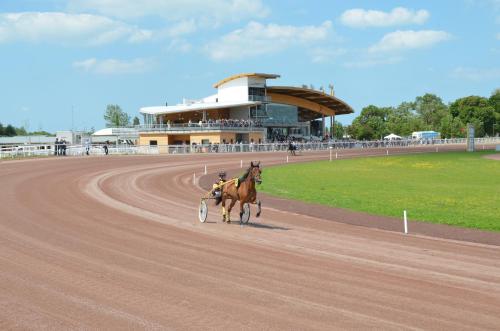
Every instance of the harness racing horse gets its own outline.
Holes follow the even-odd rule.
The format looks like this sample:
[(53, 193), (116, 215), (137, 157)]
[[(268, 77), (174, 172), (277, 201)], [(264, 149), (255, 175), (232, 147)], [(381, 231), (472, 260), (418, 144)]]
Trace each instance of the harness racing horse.
[[(256, 217), (259, 217), (261, 213), (261, 204), (260, 200), (257, 200), (257, 192), (255, 188), (256, 183), (258, 184), (262, 183), (261, 174), (260, 162), (256, 163), (251, 162), (250, 166), (242, 177), (237, 180), (228, 181), (222, 188), (222, 192), (221, 197), (223, 222), (231, 223), (230, 214), (233, 207), (238, 200), (240, 203), (240, 222), (241, 222), (245, 203), (257, 204), (258, 209)], [(231, 200), (227, 212), (225, 207), (227, 198)]]

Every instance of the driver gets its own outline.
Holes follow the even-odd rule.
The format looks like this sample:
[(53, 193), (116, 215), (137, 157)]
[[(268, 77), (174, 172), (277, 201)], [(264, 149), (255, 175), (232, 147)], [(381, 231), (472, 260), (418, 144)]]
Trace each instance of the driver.
[(213, 185), (213, 191), (212, 193), (213, 195), (216, 199), (216, 203), (218, 203), (221, 198), (222, 194), (222, 189), (221, 185), (226, 181), (226, 172), (223, 171), (219, 173), (219, 176), (217, 180)]

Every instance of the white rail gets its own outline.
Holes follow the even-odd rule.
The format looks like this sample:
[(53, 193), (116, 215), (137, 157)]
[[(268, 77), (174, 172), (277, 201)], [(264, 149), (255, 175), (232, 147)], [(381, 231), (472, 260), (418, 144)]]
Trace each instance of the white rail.
[[(197, 145), (171, 145), (145, 146), (123, 145), (113, 146), (108, 148), (108, 153), (112, 155), (147, 154), (178, 154), (201, 153), (228, 153), (251, 152), (268, 152), (287, 151), (289, 147), (288, 143), (266, 143), (264, 144), (219, 144)], [(349, 141), (296, 143), (295, 145), (298, 151), (310, 151), (334, 149), (338, 150), (345, 149), (382, 148), (386, 149), (403, 147), (408, 148), (412, 148), (426, 146), (436, 146), (437, 151), (441, 145), (466, 145), (466, 138), (458, 138), (456, 139), (422, 140), (374, 141)], [(5, 158), (42, 157), (54, 156), (54, 145), (33, 145), (11, 146), (0, 145), (0, 159)], [(500, 144), (500, 137), (492, 138), (476, 138), (475, 141), (476, 150), (480, 150), (486, 147), (484, 146)], [(78, 156), (86, 154), (86, 146), (82, 145), (73, 145), (66, 148), (66, 156)], [(106, 155), (105, 150), (103, 145), (93, 145), (89, 147), (89, 155)]]

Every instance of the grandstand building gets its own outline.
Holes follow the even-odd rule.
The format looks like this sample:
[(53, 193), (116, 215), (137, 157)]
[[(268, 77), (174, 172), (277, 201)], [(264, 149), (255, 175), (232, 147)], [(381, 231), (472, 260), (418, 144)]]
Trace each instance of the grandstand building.
[(199, 100), (185, 100), (180, 104), (169, 106), (142, 107), (139, 112), (144, 116), (144, 125), (139, 126), (139, 145), (159, 145), (238, 143), (260, 143), (287, 139), (292, 137), (298, 139), (320, 139), (328, 134), (325, 129), (329, 117), (331, 126), (336, 115), (348, 114), (353, 112), (352, 108), (346, 103), (333, 95), (307, 88), (286, 86), (267, 86), (267, 80), (281, 77), (275, 74), (253, 73), (244, 73), (231, 76), (213, 84), (218, 93)]

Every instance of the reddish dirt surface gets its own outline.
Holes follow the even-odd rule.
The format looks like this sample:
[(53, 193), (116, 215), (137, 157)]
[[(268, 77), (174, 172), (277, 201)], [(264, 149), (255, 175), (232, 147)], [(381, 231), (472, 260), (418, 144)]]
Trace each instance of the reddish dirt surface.
[(495, 153), (497, 154), (491, 154), (484, 157), (487, 158), (495, 160), (500, 160), (500, 153)]
[[(221, 168), (238, 168), (240, 161), (261, 160), (265, 166), (284, 162), (285, 153), (176, 156), (130, 156), (51, 159), (4, 162), (0, 164), (0, 243), (0, 329), (90, 329), (263, 330), (322, 330), (364, 328), (389, 329), (497, 329), (500, 324), (500, 246), (412, 235), (331, 221), (326, 217), (305, 215), (275, 208), (263, 197), (264, 210), (260, 219), (251, 219), (252, 225), (241, 227), (237, 222), (229, 225), (221, 223), (219, 209), (211, 206), (207, 223), (201, 224), (197, 218), (198, 199), (206, 191), (192, 183), (193, 171), (201, 175), (205, 164), (212, 173)], [(343, 157), (385, 153), (385, 150), (341, 151)], [(328, 158), (328, 153), (307, 153), (292, 162)]]

